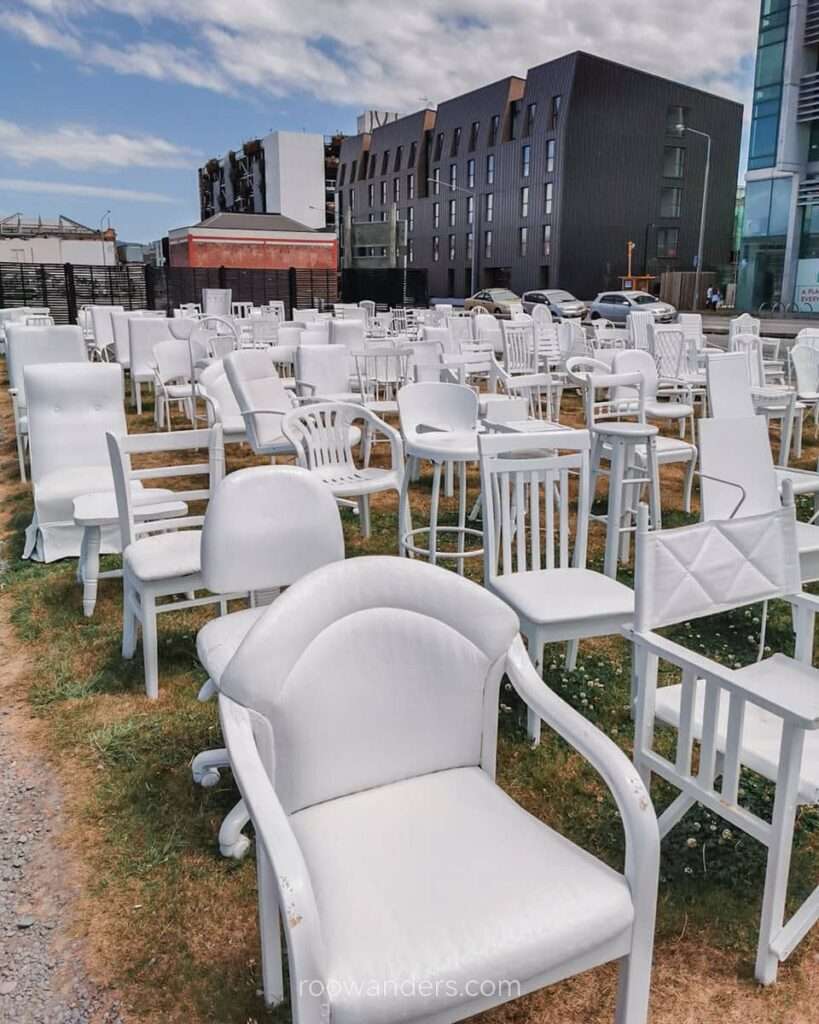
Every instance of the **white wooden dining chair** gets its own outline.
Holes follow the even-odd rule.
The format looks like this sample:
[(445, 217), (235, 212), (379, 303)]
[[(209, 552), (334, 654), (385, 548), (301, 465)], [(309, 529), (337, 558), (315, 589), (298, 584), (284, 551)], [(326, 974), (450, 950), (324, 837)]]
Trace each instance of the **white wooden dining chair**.
[(201, 395), (201, 390), (193, 375), (195, 360), (191, 352), (196, 349), (203, 358), (207, 351), (202, 343), (198, 345), (192, 340), (169, 339), (153, 345), (153, 359), (155, 379), (155, 422), (159, 429), (165, 428), (169, 431), (173, 428), (172, 413), (172, 405), (176, 404), (185, 410), (192, 426), (195, 425), (195, 399)]
[(142, 384), (154, 386), (155, 374), (153, 349), (157, 343), (174, 338), (170, 330), (171, 319), (161, 317), (139, 317), (128, 320), (129, 342), (129, 366), (132, 404), (135, 404), (138, 415), (142, 413)]
[[(542, 675), (544, 644), (567, 640), (566, 669), (575, 669), (579, 639), (614, 634), (633, 616), (634, 599), (632, 590), (617, 580), (586, 567), (589, 517), (590, 437), (587, 430), (556, 430), (527, 434), (487, 434), (479, 436), (482, 502), (484, 511), (484, 585), (516, 610), (533, 664)], [(539, 719), (532, 713), (528, 722), (530, 739), (539, 739)], [(573, 497), (576, 504), (576, 515), (572, 515)]]
[[(467, 579), (418, 561), (379, 556), (332, 563), (301, 579), (272, 604), (244, 641), (220, 679), (220, 716), (233, 771), (255, 827), (264, 998), (271, 1005), (284, 997), (279, 920), (286, 938), (293, 1018), (304, 1024), (379, 1024), (453, 1022), (609, 961), (620, 961), (616, 1018), (619, 1024), (644, 1024), (647, 1015), (659, 855), (657, 825), (648, 794), (621, 750), (548, 688), (536, 674), (522, 644), (515, 615), (502, 601)], [(526, 704), (599, 772), (615, 799), (626, 835), (625, 871), (616, 872), (519, 807), (495, 782), (499, 687), (505, 673)]]
[[(760, 514), (706, 522), (673, 530), (648, 531), (645, 505), (641, 508), (637, 538), (635, 620), (630, 635), (634, 647), (635, 713), (634, 761), (647, 788), (654, 773), (680, 792), (659, 818), (660, 831), (665, 836), (693, 805), (700, 804), (768, 847), (755, 975), (763, 985), (775, 982), (779, 963), (786, 959), (819, 918), (819, 887), (785, 925), (784, 916), (795, 815), (799, 805), (819, 803), (819, 672), (812, 667), (813, 623), (819, 600), (801, 591), (793, 497), (787, 487), (786, 506)], [(735, 671), (657, 633), (660, 628), (772, 599), (783, 598), (794, 606), (798, 623), (797, 661), (780, 653)], [(744, 767), (776, 784), (772, 820), (762, 819), (743, 797), (739, 774)], [(655, 726), (660, 723), (678, 732), (674, 759), (654, 749)], [(681, 674), (681, 682), (658, 686), (660, 663)]]
[[(214, 594), (248, 591), (251, 606), (214, 617), (198, 630), (196, 642), (197, 656), (208, 677), (198, 696), (203, 702), (218, 693), (221, 677), (234, 654), (279, 591), (321, 566), (344, 558), (344, 536), (338, 509), (330, 491), (317, 478), (300, 467), (265, 467), (244, 468), (228, 475), (216, 487), (207, 508), (202, 528), (201, 551), (202, 584)], [(219, 848), (223, 856), (242, 859), (251, 843), (241, 832), (250, 818), (241, 802), (228, 813), (219, 830)], [(203, 751), (192, 760), (193, 781), (207, 788), (218, 784), (221, 770), (231, 765), (225, 748)]]
[[(200, 512), (172, 519), (135, 518), (132, 491), (133, 484), (156, 479), (206, 478), (203, 487), (200, 480), (193, 480), (188, 488), (174, 491), (176, 499), (189, 504), (207, 502), (224, 475), (224, 455), (221, 428), (217, 425), (210, 428), (171, 433), (151, 433), (126, 436), (108, 432), (107, 443), (113, 477), (123, 549), (123, 613), (122, 656), (128, 659), (134, 657), (141, 627), (146, 696), (155, 700), (159, 693), (157, 618), (159, 614), (225, 601), (240, 594), (195, 596), (195, 592), (204, 588), (201, 572), (201, 529), (204, 518)], [(173, 463), (134, 469), (132, 456), (153, 456), (159, 453), (172, 453)], [(178, 452), (196, 452), (197, 462), (176, 463)], [(202, 448), (207, 450), (207, 461), (202, 460)], [(182, 600), (176, 595), (188, 595)]]

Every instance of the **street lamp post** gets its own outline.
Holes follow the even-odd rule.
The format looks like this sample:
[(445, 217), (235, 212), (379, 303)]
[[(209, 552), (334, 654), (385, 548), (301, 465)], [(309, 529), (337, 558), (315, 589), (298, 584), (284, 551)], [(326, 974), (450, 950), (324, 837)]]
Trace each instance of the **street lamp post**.
[(705, 166), (698, 247), (693, 306), (695, 311), (699, 310), (699, 305), (706, 219), (708, 190), (710, 169), (711, 141), (711, 134), (683, 125), (676, 125), (680, 132), (688, 132), (705, 138), (707, 143), (706, 154), (706, 162)]
[(477, 192), (475, 190), (445, 182), (432, 178), (427, 178), (427, 182), (453, 190), (463, 192), (473, 197), (473, 216), (472, 233), (473, 237), (471, 271), (471, 294), (475, 295), (478, 290), (478, 255), (479, 233), (479, 222), (480, 212)]

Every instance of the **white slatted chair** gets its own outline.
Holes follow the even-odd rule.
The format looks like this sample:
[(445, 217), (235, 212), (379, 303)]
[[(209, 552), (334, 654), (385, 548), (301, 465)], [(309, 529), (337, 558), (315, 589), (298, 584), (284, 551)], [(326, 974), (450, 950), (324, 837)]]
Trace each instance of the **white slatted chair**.
[[(790, 362), (793, 369), (796, 383), (797, 401), (804, 404), (808, 408), (813, 410), (815, 429), (819, 424), (819, 348), (810, 345), (796, 344), (791, 349), (789, 353)], [(797, 441), (797, 454), (800, 446)]]
[[(218, 693), (221, 676), (238, 648), (279, 591), (321, 566), (344, 558), (344, 537), (337, 506), (327, 488), (308, 472), (295, 466), (242, 468), (226, 477), (217, 485), (207, 509), (202, 529), (201, 555), (202, 583), (214, 594), (248, 591), (252, 597), (250, 607), (211, 618), (196, 634), (197, 656), (208, 677), (198, 696), (203, 701)], [(225, 817), (218, 835), (221, 855), (241, 860), (251, 843), (241, 832), (250, 818), (242, 801)], [(200, 752), (192, 761), (193, 781), (207, 788), (218, 784), (221, 770), (231, 765), (225, 748)]]
[(766, 377), (764, 364), (762, 339), (752, 334), (736, 334), (732, 341), (733, 347), (732, 351), (742, 353), (746, 356), (754, 407), (769, 423), (773, 420), (779, 420), (781, 424), (780, 462), (783, 467), (788, 464), (792, 434), (797, 457), (801, 455), (805, 405), (797, 401), (795, 389), (770, 384)]
[(450, 315), (446, 319), (446, 326), (449, 330), (454, 345), (459, 347), (463, 344), (470, 344), (474, 341), (473, 330), (472, 332), (474, 318), (469, 316)]
[[(293, 1020), (342, 1024), (387, 1024), (394, 1021), (453, 1022), (610, 960), (621, 964), (616, 1018), (622, 1024), (644, 1024), (647, 1012), (659, 852), (657, 826), (647, 793), (620, 749), (542, 684), (524, 651), (514, 614), (500, 600), (466, 579), (423, 563), (380, 556), (336, 562), (306, 576), (275, 601), (229, 664), (221, 680), (220, 715), (233, 770), (256, 831), (263, 990), (267, 1004), (284, 997), (279, 921), (286, 935)], [(505, 672), (524, 701), (596, 769), (615, 798), (626, 835), (625, 874), (617, 873), (523, 810), (494, 783), (499, 688)], [(480, 996), (469, 987), (468, 979), (482, 979)], [(501, 981), (515, 978), (511, 993)]]
[[(529, 654), (540, 676), (543, 668), (543, 645), (567, 640), (566, 669), (575, 669), (579, 639), (614, 634), (633, 617), (634, 597), (631, 589), (608, 576), (586, 568), (589, 504), (589, 432), (584, 430), (556, 430), (525, 435), (491, 434), (479, 436), (482, 500), (484, 512), (484, 584), (514, 609), (521, 622), (521, 631), (527, 639)], [(530, 739), (538, 741), (540, 724), (534, 713), (528, 723)], [(577, 481), (575, 529), (571, 524), (571, 482)]]
[(537, 419), (544, 419), (543, 395), (546, 395), (545, 418), (551, 420), (557, 418), (553, 413), (550, 373), (539, 372), (539, 357), (533, 323), (501, 322), (501, 331), (503, 347), (502, 364), (492, 355), (494, 375), (503, 392), (511, 397), (525, 397), (529, 403), (530, 417)]
[(248, 440), (255, 453), (273, 456), (294, 454), (293, 447), (281, 432), (282, 419), (299, 403), (293, 393), (285, 388), (272, 363), (269, 354), (261, 350), (248, 350), (235, 351), (224, 359), (224, 369), (244, 421)]
[[(792, 500), (785, 507), (757, 515), (706, 522), (674, 530), (648, 531), (645, 506), (641, 509), (637, 539), (635, 624), (632, 633), (635, 673), (635, 764), (648, 788), (652, 772), (681, 792), (660, 817), (660, 832), (665, 835), (697, 802), (768, 847), (768, 855), (755, 974), (761, 984), (774, 983), (779, 966), (819, 918), (819, 888), (785, 925), (784, 916), (794, 823), (798, 805), (819, 803), (819, 672), (812, 667), (813, 623), (819, 600), (801, 592)], [(658, 634), (658, 628), (774, 598), (785, 598), (795, 607), (798, 623), (797, 660), (778, 654), (735, 671)], [(776, 783), (772, 821), (763, 820), (745, 802), (740, 790), (740, 770), (745, 767)], [(677, 731), (676, 753), (673, 760), (653, 748), (657, 722)], [(658, 687), (658, 668), (661, 661), (681, 673), (682, 682)], [(698, 760), (693, 759), (695, 742), (699, 748)]]
[(140, 317), (128, 320), (129, 342), (129, 366), (131, 385), (131, 399), (139, 415), (142, 411), (142, 385), (146, 383), (153, 386), (155, 379), (153, 348), (157, 343), (173, 338), (170, 329), (171, 319), (158, 317)]
[[(206, 485), (173, 491), (177, 500), (187, 503), (207, 501), (224, 475), (224, 453), (220, 426), (174, 433), (141, 434), (126, 436), (111, 432), (106, 435), (116, 497), (123, 551), (123, 615), (122, 656), (128, 660), (135, 655), (141, 626), (145, 687), (148, 698), (157, 699), (159, 691), (157, 636), (157, 617), (161, 613), (210, 604), (243, 594), (194, 596), (203, 587), (200, 547), (203, 516), (199, 514), (170, 519), (135, 518), (131, 491), (134, 484), (147, 480), (193, 477), (206, 477)], [(170, 465), (133, 468), (132, 456), (173, 453), (174, 461)], [(178, 463), (175, 457), (182, 451), (197, 451), (199, 462)], [(156, 603), (159, 599), (178, 595), (194, 595), (181, 599)], [(202, 462), (201, 449), (207, 449), (207, 460)]]
[(654, 316), (651, 312), (638, 310), (631, 310), (627, 317), (627, 328), (631, 342), (631, 347), (639, 349), (650, 350), (650, 333), (654, 326), (655, 322)]
[[(323, 482), (337, 499), (354, 499), (358, 504), (360, 532), (365, 539), (370, 537), (370, 515), (369, 498), (373, 494), (394, 490), (400, 497), (404, 471), (401, 435), (368, 409), (359, 405), (336, 402), (319, 402), (291, 412), (282, 422), (282, 432), (294, 447), (299, 465)], [(353, 455), (353, 447), (362, 429), (370, 444), (379, 436), (390, 444), (390, 468), (369, 467), (366, 450), (363, 456), (363, 464)]]
[[(74, 524), (74, 499), (80, 495), (113, 491), (113, 483), (105, 439), (107, 430), (125, 434), (127, 429), (123, 404), (123, 373), (117, 364), (78, 362), (43, 365), (29, 365), (24, 372), (34, 505), (33, 519), (27, 529), (23, 557), (46, 562), (80, 555), (83, 529)], [(104, 528), (101, 537), (101, 553), (115, 553), (121, 549), (118, 529)]]
[(231, 317), (241, 320), (249, 319), (252, 315), (254, 310), (254, 306), (253, 302), (231, 302), (231, 306), (230, 313)]
[(29, 434), (25, 380), (25, 368), (32, 365), (63, 363), (87, 363), (88, 355), (86, 345), (80, 328), (72, 325), (48, 326), (30, 326), (22, 322), (9, 321), (6, 328), (7, 368), (9, 379), (9, 395), (12, 401), (20, 479), (26, 482), (26, 457), (29, 440)]

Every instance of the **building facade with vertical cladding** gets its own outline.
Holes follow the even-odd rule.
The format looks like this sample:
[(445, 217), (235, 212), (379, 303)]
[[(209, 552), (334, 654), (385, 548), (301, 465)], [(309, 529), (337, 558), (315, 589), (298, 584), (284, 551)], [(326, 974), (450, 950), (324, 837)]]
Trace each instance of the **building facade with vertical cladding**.
[[(705, 165), (705, 139), (674, 129), (680, 122), (712, 135), (712, 145), (703, 266), (707, 269), (726, 265), (731, 259), (742, 106), (724, 98), (578, 51), (529, 70), (526, 78), (508, 77), (361, 135), (346, 137), (341, 146), (336, 194), (341, 223), (387, 220), (392, 210), (407, 223), (407, 266), (428, 269), (431, 296), (467, 296), (472, 289), (473, 246), (477, 246), (477, 287), (510, 287), (517, 292), (540, 287), (564, 287), (584, 299), (618, 285), (627, 268), (627, 241), (635, 242), (634, 271), (658, 275), (665, 270), (693, 270), (696, 260)], [(369, 252), (344, 253), (342, 232), (342, 264), (366, 266)]]

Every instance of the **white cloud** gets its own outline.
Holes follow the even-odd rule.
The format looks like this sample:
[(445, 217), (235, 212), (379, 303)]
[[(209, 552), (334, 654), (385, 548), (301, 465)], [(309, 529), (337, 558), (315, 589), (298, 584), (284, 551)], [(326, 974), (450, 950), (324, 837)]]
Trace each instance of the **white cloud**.
[[(348, 0), (344, 3), (317, 0), (243, 0), (239, 4), (217, 0), (22, 0), (27, 9), (9, 12), (1, 25), (36, 45), (60, 51), (82, 64), (233, 93), (249, 88), (277, 96), (304, 91), (323, 101), (410, 112), (426, 97), (435, 102), (509, 74), (524, 74), (526, 69), (578, 48), (741, 100), (749, 82), (748, 56), (754, 51), (759, 6), (746, 0), (723, 0), (705, 10), (699, 0), (654, 0), (635, 17), (632, 0), (446, 0), (381, 0)], [(99, 24), (103, 10), (132, 19), (134, 35), (115, 47)], [(175, 25), (185, 47), (162, 42), (151, 33), (158, 22)]]
[(26, 179), (0, 178), (0, 189), (5, 189), (12, 192), (61, 195), (85, 198), (97, 198), (142, 203), (176, 203), (175, 198), (159, 193), (112, 187)]
[(155, 136), (135, 136), (118, 133), (101, 133), (80, 125), (65, 124), (54, 128), (38, 127), (25, 127), (7, 120), (0, 120), (0, 150), (5, 158), (23, 166), (45, 161), (76, 170), (100, 167), (126, 168), (134, 166), (163, 168), (196, 166), (197, 153)]

